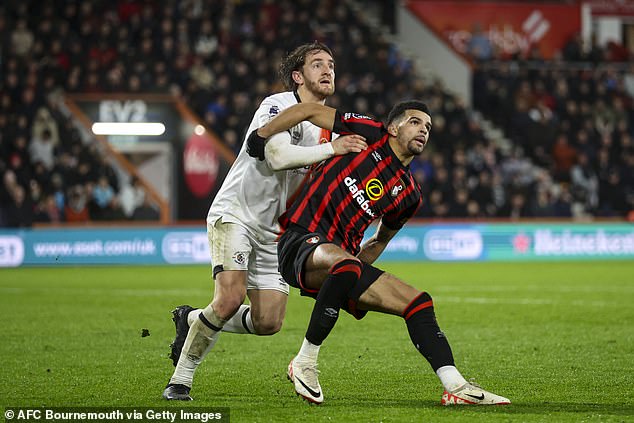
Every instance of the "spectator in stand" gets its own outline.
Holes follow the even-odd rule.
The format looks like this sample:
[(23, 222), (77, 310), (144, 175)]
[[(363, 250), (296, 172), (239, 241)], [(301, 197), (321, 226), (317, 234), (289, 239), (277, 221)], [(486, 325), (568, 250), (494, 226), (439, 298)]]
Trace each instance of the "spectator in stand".
[(625, 190), (621, 182), (621, 176), (619, 170), (613, 169), (609, 171), (607, 180), (603, 182), (599, 190), (600, 196), (600, 215), (613, 217), (616, 216), (623, 216), (630, 210), (631, 204), (628, 204)]
[(454, 195), (454, 189), (449, 179), (449, 174), (446, 168), (437, 168), (435, 171), (434, 177), (431, 183), (433, 191), (439, 191), (441, 194), (444, 201), (451, 199)]
[(62, 179), (59, 173), (53, 173), (51, 179), (51, 186), (50, 191), (54, 199), (55, 204), (61, 215), (60, 218), (63, 222), (65, 219), (64, 213), (66, 202), (66, 195), (64, 191), (64, 187)]
[(605, 53), (605, 57), (608, 61), (617, 62), (626, 62), (631, 56), (631, 54), (625, 46), (618, 42), (612, 40), (607, 43)]
[(480, 62), (483, 61), (487, 61), (492, 59), (494, 55), (493, 45), (489, 39), (487, 34), (483, 32), (481, 23), (475, 23), (472, 28), (471, 37), (467, 45), (467, 54)]
[(570, 171), (577, 159), (577, 151), (568, 143), (568, 136), (564, 133), (558, 134), (558, 136), (552, 152), (554, 163), (554, 178), (560, 181), (570, 181)]
[(429, 201), (429, 207), (424, 202), (421, 212), (423, 217), (433, 217), (444, 218), (449, 217), (449, 213), (450, 207), (443, 194), (441, 190), (434, 190), (430, 192)]
[(89, 147), (89, 156), (94, 164), (95, 175), (99, 177), (105, 177), (109, 185), (113, 190), (115, 194), (119, 193), (119, 186), (120, 188), (119, 180), (113, 167), (111, 158), (100, 151), (95, 144)]
[(32, 47), (34, 43), (34, 35), (29, 29), (27, 25), (27, 21), (24, 19), (19, 19), (16, 24), (16, 28), (11, 35), (11, 41), (12, 53), (19, 57), (24, 57), (30, 52)]
[(113, 203), (115, 196), (113, 188), (109, 185), (107, 177), (101, 176), (92, 191), (92, 201), (94, 205), (91, 215), (91, 218), (95, 220), (106, 220), (110, 218), (113, 211)]
[(583, 208), (583, 212), (593, 212), (597, 209), (599, 202), (599, 195), (598, 191), (599, 187), (598, 177), (590, 164), (588, 157), (585, 153), (579, 153), (577, 163), (571, 169), (571, 173), (570, 178), (572, 186), (571, 188), (574, 198), (576, 198)]
[(553, 202), (554, 217), (558, 217), (567, 218), (572, 217), (572, 196), (569, 190), (569, 187), (567, 183), (563, 183), (555, 186), (554, 195), (555, 199)]
[(12, 170), (16, 177), (18, 184), (24, 187), (28, 186), (32, 174), (27, 152), (26, 151), (27, 142), (25, 136), (20, 136), (14, 140), (13, 150), (9, 156), (8, 167)]
[(145, 197), (142, 205), (141, 205), (135, 209), (132, 215), (132, 220), (139, 221), (155, 221), (160, 218), (160, 214), (152, 204), (149, 198)]
[(492, 178), (490, 173), (486, 171), (482, 171), (478, 175), (477, 185), (471, 189), (471, 197), (478, 205), (478, 213), (481, 213), (486, 216), (493, 217), (497, 215), (497, 209), (495, 205), (493, 195)]
[(76, 223), (89, 221), (88, 198), (87, 199), (86, 188), (82, 185), (76, 185), (69, 189), (68, 200), (64, 210), (65, 219), (68, 222)]
[(51, 223), (59, 223), (63, 221), (63, 215), (61, 211), (56, 204), (55, 197), (52, 195), (49, 195), (42, 197), (35, 207), (35, 215), (34, 219), (36, 222)]
[(29, 197), (26, 195), (25, 190), (22, 186), (15, 184), (11, 190), (10, 195), (10, 202), (6, 210), (6, 215), (7, 227), (11, 227), (15, 228), (20, 227), (31, 227), (33, 222), (33, 205)]
[(55, 154), (55, 146), (52, 139), (52, 135), (50, 130), (47, 128), (42, 130), (41, 135), (34, 137), (31, 141), (29, 146), (30, 162), (33, 163), (41, 163), (48, 172), (54, 168)]
[(541, 189), (537, 191), (536, 197), (531, 208), (530, 214), (534, 217), (543, 218), (549, 217), (555, 214), (550, 192), (544, 189)]
[(469, 195), (467, 189), (463, 188), (460, 188), (455, 191), (453, 200), (449, 206), (448, 217), (457, 218), (465, 217), (469, 214), (468, 211)]
[(137, 178), (132, 178), (131, 183), (129, 184), (124, 184), (121, 190), (119, 198), (122, 211), (125, 217), (129, 219), (132, 218), (134, 211), (144, 203), (146, 194), (144, 189), (140, 182)]
[(510, 202), (505, 205), (499, 212), (499, 217), (507, 217), (513, 220), (517, 220), (521, 218), (530, 216), (530, 211), (528, 207), (525, 194), (519, 192), (515, 192), (510, 197)]
[(469, 200), (467, 204), (467, 209), (466, 218), (470, 220), (474, 220), (481, 219), (487, 217), (485, 213), (481, 210), (480, 205), (474, 200)]
[(12, 195), (15, 188), (18, 184), (16, 175), (13, 171), (9, 169), (5, 169), (2, 175), (2, 185), (0, 185), (0, 226), (7, 226), (9, 218), (8, 214), (9, 212), (9, 206), (13, 201)]
[(563, 48), (562, 53), (563, 59), (569, 61), (582, 61), (584, 58), (584, 50), (582, 37), (580, 33), (576, 33), (569, 39)]

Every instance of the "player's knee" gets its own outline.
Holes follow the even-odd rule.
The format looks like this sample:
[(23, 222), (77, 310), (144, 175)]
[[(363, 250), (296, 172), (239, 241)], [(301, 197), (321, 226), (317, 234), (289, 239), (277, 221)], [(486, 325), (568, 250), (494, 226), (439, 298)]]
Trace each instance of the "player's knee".
[(224, 320), (231, 318), (243, 303), (246, 297), (246, 288), (243, 282), (239, 279), (231, 280), (233, 279), (224, 278), (221, 280), (217, 279), (215, 293), (212, 305), (218, 316)]
[(415, 316), (422, 316), (427, 319), (431, 319), (435, 321), (435, 317), (432, 297), (426, 292), (422, 292), (410, 301), (408, 305), (405, 308), (402, 313), (403, 318), (407, 321)]
[(355, 273), (357, 280), (361, 275), (362, 269), (362, 265), (361, 261), (355, 258), (347, 258), (339, 261), (332, 265), (328, 273), (332, 275), (348, 272)]
[(255, 318), (255, 316), (252, 316), (253, 326), (257, 335), (273, 335), (281, 330), (283, 321), (283, 317), (271, 316)]
[(216, 296), (212, 302), (212, 306), (216, 314), (220, 319), (227, 320), (233, 316), (236, 313), (243, 302), (245, 297), (238, 294), (237, 295), (233, 294), (235, 295)]

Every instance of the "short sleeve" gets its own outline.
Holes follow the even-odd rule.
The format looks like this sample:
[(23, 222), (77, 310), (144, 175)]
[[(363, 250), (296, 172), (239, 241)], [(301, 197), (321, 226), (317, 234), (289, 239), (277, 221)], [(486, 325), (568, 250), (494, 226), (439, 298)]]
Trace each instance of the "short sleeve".
[(370, 143), (380, 140), (387, 132), (387, 131), (382, 123), (367, 116), (354, 113), (342, 113), (337, 110), (335, 116), (335, 121), (333, 125), (333, 132), (337, 133), (341, 135), (356, 134), (363, 136)]
[(415, 215), (416, 212), (422, 202), (422, 199), (419, 194), (415, 200), (411, 205), (404, 209), (399, 210), (395, 210), (394, 212), (387, 214), (382, 217), (382, 224), (392, 230), (397, 230), (401, 229), (408, 220)]
[[(261, 127), (265, 125), (279, 114), (283, 110), (291, 106), (288, 104), (284, 104), (278, 99), (274, 97), (267, 97), (260, 105), (260, 106), (256, 112), (255, 118), (257, 123), (257, 127)], [(297, 144), (299, 139), (301, 139), (303, 132), (302, 124), (301, 123), (285, 131), (291, 135), (293, 144)]]
[(257, 126), (261, 127), (265, 125), (276, 116), (285, 108), (280, 101), (274, 98), (269, 97), (264, 100), (260, 105), (256, 113), (257, 122)]

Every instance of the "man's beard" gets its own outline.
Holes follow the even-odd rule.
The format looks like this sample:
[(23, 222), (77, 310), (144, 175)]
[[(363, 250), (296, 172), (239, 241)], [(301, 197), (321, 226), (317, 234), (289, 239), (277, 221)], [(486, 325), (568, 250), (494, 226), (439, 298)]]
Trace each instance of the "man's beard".
[(335, 92), (334, 86), (334, 82), (329, 85), (328, 87), (324, 87), (318, 82), (309, 81), (307, 84), (309, 91), (316, 95), (326, 97), (331, 96)]
[(419, 147), (418, 142), (415, 140), (411, 140), (408, 144), (408, 151), (414, 155), (420, 155), (423, 151), (426, 145), (426, 144)]

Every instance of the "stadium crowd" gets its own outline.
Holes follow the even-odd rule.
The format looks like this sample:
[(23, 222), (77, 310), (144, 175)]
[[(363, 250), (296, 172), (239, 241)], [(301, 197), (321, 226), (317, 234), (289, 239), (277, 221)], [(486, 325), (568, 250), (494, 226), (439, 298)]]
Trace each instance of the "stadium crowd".
[(476, 64), (473, 79), (474, 106), (504, 131), (512, 145), (512, 160), (504, 162), (502, 167), (507, 193), (519, 216), (630, 217), (634, 207), (634, 67), (631, 63), (633, 56), (627, 49), (613, 41), (599, 47), (594, 37), (588, 46), (584, 45), (579, 35), (574, 35), (562, 49), (558, 57), (548, 61), (543, 59), (535, 47), (525, 55), (503, 56), (484, 38), (480, 38), (470, 52)]
[(474, 79), (475, 106), (506, 130), (515, 148), (508, 152), (485, 136), (476, 114), (466, 108), (462, 100), (446, 92), (440, 83), (421, 78), (411, 62), (348, 7), (348, 3), (331, 0), (261, 0), (204, 2), (200, 0), (64, 2), (62, 6), (31, 0), (9, 0), (0, 5), (0, 174), (0, 226), (29, 226), (34, 222), (50, 222), (145, 218), (152, 213), (133, 213), (137, 207), (147, 206), (141, 186), (119, 183), (109, 159), (102, 155), (96, 142), (84, 144), (73, 124), (50, 99), (50, 93), (167, 92), (183, 99), (220, 138), (237, 153), (255, 106), (269, 93), (284, 90), (277, 78), (277, 66), (282, 56), (299, 44), (316, 39), (332, 47), (337, 63), (337, 92), (327, 103), (333, 107), (384, 118), (394, 102), (411, 97), (427, 100), (435, 120), (430, 146), (411, 166), (423, 188), (425, 200), (418, 216), (432, 218), (535, 217), (600, 215), (622, 216), (632, 209), (632, 94), (624, 89), (628, 73), (603, 72), (594, 68), (568, 71), (559, 68), (519, 71), (510, 63), (499, 69), (480, 68)]

